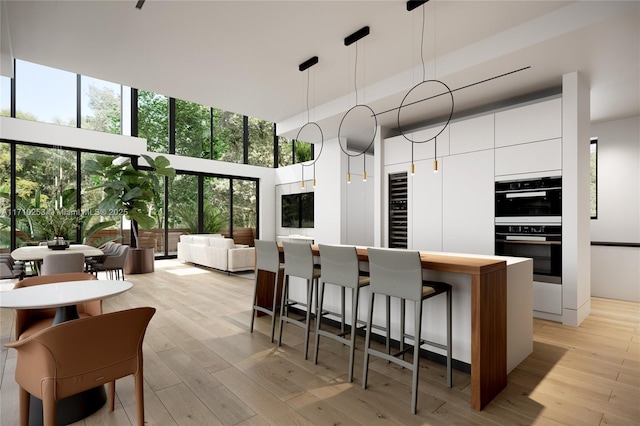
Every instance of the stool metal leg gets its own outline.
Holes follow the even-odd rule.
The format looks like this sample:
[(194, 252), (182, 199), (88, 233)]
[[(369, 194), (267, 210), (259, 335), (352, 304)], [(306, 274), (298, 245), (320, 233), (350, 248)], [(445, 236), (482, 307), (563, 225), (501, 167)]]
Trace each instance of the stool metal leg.
[(417, 393), (419, 370), (419, 357), (422, 316), (422, 301), (415, 302), (414, 317), (414, 340), (413, 368), (412, 389), (412, 396), (411, 413), (416, 415), (417, 403)]
[[(366, 329), (365, 344), (364, 353), (363, 372), (362, 385), (363, 389), (366, 389), (368, 376), (369, 354), (370, 341), (372, 330), (373, 307), (374, 305), (374, 295), (375, 295), (372, 291), (369, 298), (369, 303), (368, 316), (366, 324)], [(388, 343), (388, 336), (387, 341)]]
[(447, 385), (450, 389), (452, 386), (452, 291), (446, 291), (447, 329)]
[[(289, 276), (285, 274), (285, 277), (282, 291), (280, 313), (280, 318), (278, 344), (280, 347), (282, 343), (282, 336), (284, 324), (284, 316), (288, 314), (288, 307), (286, 307), (286, 302), (288, 298), (289, 280)], [(284, 312), (286, 308), (286, 313)]]
[[(356, 289), (352, 289), (352, 305), (351, 326), (350, 343), (349, 368), (349, 372), (348, 379), (350, 383), (353, 381), (354, 359), (355, 353), (355, 344), (357, 328), (357, 319), (359, 296), (359, 289), (355, 288)], [(344, 315), (344, 309), (343, 312)]]

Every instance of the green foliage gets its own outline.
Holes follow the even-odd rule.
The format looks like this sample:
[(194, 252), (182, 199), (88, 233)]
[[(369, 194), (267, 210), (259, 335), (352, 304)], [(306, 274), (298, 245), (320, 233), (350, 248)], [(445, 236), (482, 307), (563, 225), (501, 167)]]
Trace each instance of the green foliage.
[(38, 240), (49, 240), (55, 237), (63, 237), (64, 239), (75, 240), (75, 234), (78, 224), (78, 217), (75, 211), (63, 209), (54, 209), (52, 210), (42, 210), (45, 214), (40, 214), (32, 215), (31, 218), (34, 225), (34, 232)]
[[(173, 178), (176, 172), (170, 165), (169, 161), (166, 157), (158, 156), (154, 159), (146, 155), (141, 155), (152, 169), (151, 171), (137, 170), (129, 163), (121, 165), (114, 165), (110, 156), (98, 156), (94, 159), (86, 161), (84, 166), (87, 173), (94, 174), (102, 178), (105, 183), (89, 189), (93, 190), (101, 188), (105, 196), (98, 206), (98, 213), (105, 215), (125, 215), (128, 219), (136, 221), (141, 228), (150, 228), (154, 226), (155, 222), (154, 218), (150, 216), (151, 209), (158, 207), (161, 190), (161, 177)], [(138, 244), (138, 237), (134, 227), (134, 235)]]
[(295, 159), (296, 163), (306, 162), (311, 160), (311, 144), (306, 142), (296, 141), (295, 146), (296, 152)]
[(167, 153), (169, 141), (168, 137), (169, 129), (169, 116), (168, 118), (169, 104), (168, 97), (151, 92), (140, 90), (138, 92), (138, 136), (147, 139), (147, 149), (152, 152)]
[(107, 87), (97, 87), (91, 83), (88, 88), (88, 104), (94, 114), (90, 116), (83, 117), (82, 127), (87, 129), (115, 134), (121, 134), (121, 105), (120, 95), (115, 93), (113, 90)]
[[(228, 223), (228, 221), (223, 213), (210, 204), (204, 204), (203, 233), (210, 234), (219, 233)], [(191, 234), (199, 233), (198, 226), (198, 213), (196, 209), (190, 208), (179, 208), (175, 213), (180, 219), (183, 225), (188, 228)]]

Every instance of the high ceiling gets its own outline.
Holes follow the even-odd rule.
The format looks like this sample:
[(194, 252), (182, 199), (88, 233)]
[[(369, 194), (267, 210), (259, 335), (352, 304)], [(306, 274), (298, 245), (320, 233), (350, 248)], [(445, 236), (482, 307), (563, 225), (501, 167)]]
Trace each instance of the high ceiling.
[[(279, 133), (292, 138), (308, 119), (321, 124), (326, 138), (335, 137), (340, 120), (349, 108), (357, 103), (371, 106), (382, 126), (397, 127), (397, 108), (411, 87), (425, 79), (439, 79), (454, 90), (454, 118), (486, 105), (491, 105), (560, 87), (563, 74), (578, 70), (591, 88), (591, 122), (640, 115), (640, 1), (473, 1), (433, 0), (409, 13), (403, 0), (306, 1), (227, 1), (147, 0), (141, 10), (135, 8), (137, 1), (7, 1), (2, 4), (2, 58), (13, 57), (276, 122)], [(434, 105), (432, 111), (424, 109), (415, 114), (405, 107), (402, 126), (429, 120), (443, 113)], [(370, 26), (370, 35), (346, 48), (343, 39), (363, 26)], [(454, 89), (525, 67), (531, 68), (464, 89)], [(305, 72), (298, 71), (298, 65), (314, 55), (320, 62)]]

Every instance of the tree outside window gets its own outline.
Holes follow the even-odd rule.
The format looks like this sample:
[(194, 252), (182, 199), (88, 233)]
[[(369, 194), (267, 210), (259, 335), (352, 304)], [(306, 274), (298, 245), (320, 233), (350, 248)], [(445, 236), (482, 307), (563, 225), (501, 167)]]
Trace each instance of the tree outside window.
[(169, 141), (169, 101), (168, 97), (151, 92), (138, 90), (138, 136), (147, 140), (147, 149), (152, 152), (164, 153), (168, 153)]

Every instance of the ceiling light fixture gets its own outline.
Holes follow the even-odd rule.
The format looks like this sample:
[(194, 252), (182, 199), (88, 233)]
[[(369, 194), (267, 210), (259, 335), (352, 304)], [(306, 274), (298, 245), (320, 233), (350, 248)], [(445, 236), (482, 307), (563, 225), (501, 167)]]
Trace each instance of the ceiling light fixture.
[[(434, 164), (433, 169), (434, 173), (438, 173), (437, 150), (437, 138), (445, 129), (450, 124), (454, 109), (454, 99), (452, 90), (443, 82), (435, 78), (426, 80), (426, 71), (424, 57), (424, 41), (425, 19), (425, 6), (422, 9), (422, 27), (420, 52), (422, 67), (422, 81), (411, 88), (404, 97), (398, 109), (398, 113), (397, 118), (398, 128), (405, 139), (411, 142), (411, 161), (410, 172), (413, 176), (415, 172), (414, 155), (414, 143), (424, 143), (434, 140)], [(401, 122), (401, 116), (402, 110), (410, 105), (414, 105), (425, 100), (424, 98), (413, 102), (407, 102), (410, 95), (419, 88), (431, 85), (441, 86), (442, 93), (429, 97), (432, 99), (445, 94), (449, 94), (451, 101), (450, 109), (448, 117), (445, 123), (434, 136), (428, 137), (423, 140), (417, 140), (413, 139), (413, 134), (410, 138), (408, 133), (403, 130)], [(423, 5), (429, 1), (407, 1), (407, 10), (411, 11), (418, 7)], [(435, 24), (434, 27), (434, 77), (437, 73), (435, 67), (437, 56), (435, 50)]]
[(136, 6), (134, 6), (138, 9), (141, 9), (145, 2), (145, 0), (138, 0)]
[(306, 103), (307, 111), (307, 123), (300, 128), (296, 136), (295, 140), (298, 141), (301, 133), (307, 127), (316, 127), (320, 136), (320, 150), (311, 163), (306, 165), (301, 162), (302, 171), (301, 176), (301, 188), (305, 189), (304, 168), (307, 167), (313, 166), (313, 179), (312, 184), (315, 189), (316, 185), (316, 163), (320, 156), (321, 155), (324, 143), (324, 136), (321, 127), (315, 122), (310, 122), (309, 97), (310, 76), (308, 70), (319, 62), (318, 56), (314, 56), (299, 65), (299, 72), (307, 71)]
[[(351, 157), (363, 156), (364, 163), (363, 170), (363, 181), (366, 181), (366, 152), (370, 150), (373, 145), (377, 131), (377, 117), (374, 111), (367, 105), (358, 103), (357, 71), (358, 59), (358, 46), (357, 42), (366, 36), (370, 34), (370, 28), (366, 26), (346, 37), (344, 40), (345, 47), (355, 43), (355, 56), (354, 75), (355, 105), (348, 110), (344, 115), (341, 120), (338, 131), (338, 142), (342, 151), (347, 157), (347, 183), (351, 183), (350, 164)], [(352, 154), (347, 151), (347, 142), (349, 138), (345, 128), (345, 121), (350, 114), (357, 114), (359, 110), (365, 110), (366, 118), (373, 118), (373, 134), (369, 143), (367, 138), (363, 144), (367, 146), (360, 152), (356, 154)], [(354, 140), (359, 132), (351, 133)]]

